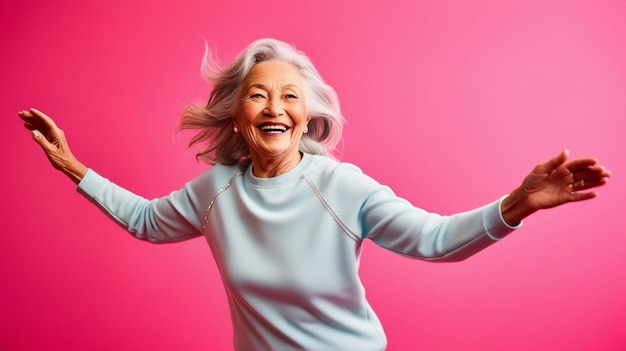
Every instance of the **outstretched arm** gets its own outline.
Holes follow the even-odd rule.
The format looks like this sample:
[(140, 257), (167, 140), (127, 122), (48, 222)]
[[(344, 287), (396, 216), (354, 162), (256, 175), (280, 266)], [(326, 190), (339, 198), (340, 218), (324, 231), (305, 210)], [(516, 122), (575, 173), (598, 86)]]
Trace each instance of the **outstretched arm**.
[(32, 108), (27, 111), (21, 111), (17, 114), (25, 122), (24, 124), (27, 129), (31, 130), (33, 138), (41, 147), (50, 161), (54, 168), (66, 174), (74, 183), (78, 184), (87, 172), (87, 167), (77, 160), (72, 153), (69, 147), (63, 131), (57, 127), (53, 120), (42, 112)]
[(538, 210), (552, 208), (567, 203), (591, 199), (597, 196), (597, 192), (588, 190), (606, 184), (611, 173), (594, 158), (580, 158), (566, 162), (570, 153), (565, 150), (557, 156), (543, 163), (538, 164), (529, 175), (528, 174), (520, 186), (502, 201), (502, 214), (505, 221), (513, 226), (523, 219)]
[(189, 183), (183, 188), (159, 199), (149, 200), (131, 192), (111, 182), (94, 171), (89, 169), (75, 158), (69, 147), (63, 131), (45, 114), (35, 109), (18, 112), (26, 128), (32, 131), (33, 138), (41, 147), (55, 169), (59, 170), (65, 174), (78, 185), (78, 191), (95, 204), (112, 219), (137, 238), (156, 243), (167, 243), (190, 239), (201, 235), (202, 220), (206, 206), (207, 197), (202, 193), (198, 195), (199, 189), (206, 189), (204, 179)]

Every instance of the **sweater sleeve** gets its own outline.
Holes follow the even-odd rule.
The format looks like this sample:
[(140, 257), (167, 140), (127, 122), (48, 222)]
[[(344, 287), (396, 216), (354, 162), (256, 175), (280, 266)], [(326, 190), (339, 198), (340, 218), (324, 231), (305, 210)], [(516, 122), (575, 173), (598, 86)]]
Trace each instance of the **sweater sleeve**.
[(169, 195), (158, 199), (148, 200), (125, 189), (111, 182), (90, 169), (78, 185), (78, 191), (92, 202), (117, 223), (138, 239), (156, 243), (164, 243), (181, 241), (199, 236), (204, 208), (194, 189), (194, 181), (188, 183), (183, 189), (173, 192)]
[(467, 258), (498, 241), (521, 225), (510, 226), (503, 220), (500, 209), (503, 198), (480, 208), (465, 212), (447, 216), (427, 212), (411, 205), (409, 202), (396, 197), (391, 191), (379, 190), (370, 195), (363, 206), (362, 219), (365, 226), (366, 236), (380, 246), (390, 250), (410, 257), (436, 261), (459, 261)]
[(500, 206), (503, 198), (487, 205), (473, 210), (448, 216), (427, 212), (395, 194), (389, 187), (382, 185), (370, 177), (362, 173), (358, 167), (345, 163), (333, 168), (320, 178), (319, 184), (331, 210), (335, 213), (342, 228), (352, 236), (363, 239), (370, 239), (378, 245), (382, 247), (408, 257), (436, 261), (461, 261), (494, 243), (522, 225), (510, 226), (502, 218)]

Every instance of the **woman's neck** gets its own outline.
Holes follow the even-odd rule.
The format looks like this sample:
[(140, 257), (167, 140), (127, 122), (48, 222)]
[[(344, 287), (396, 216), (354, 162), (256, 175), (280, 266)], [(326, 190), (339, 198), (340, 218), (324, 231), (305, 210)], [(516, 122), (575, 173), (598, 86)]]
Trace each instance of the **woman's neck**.
[(254, 177), (262, 178), (268, 178), (280, 176), (294, 169), (300, 162), (302, 158), (302, 154), (298, 151), (294, 154), (290, 154), (286, 156), (273, 158), (251, 156)]

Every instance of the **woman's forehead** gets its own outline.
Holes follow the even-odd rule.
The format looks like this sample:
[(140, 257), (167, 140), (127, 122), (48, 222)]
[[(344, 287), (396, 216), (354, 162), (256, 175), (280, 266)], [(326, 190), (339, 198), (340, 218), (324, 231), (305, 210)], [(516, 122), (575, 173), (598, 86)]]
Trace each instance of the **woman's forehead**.
[(262, 87), (278, 86), (282, 87), (291, 86), (302, 89), (304, 88), (304, 78), (296, 66), (283, 61), (273, 60), (271, 61), (264, 61), (256, 64), (252, 67), (245, 80), (244, 83), (247, 87), (257, 86)]

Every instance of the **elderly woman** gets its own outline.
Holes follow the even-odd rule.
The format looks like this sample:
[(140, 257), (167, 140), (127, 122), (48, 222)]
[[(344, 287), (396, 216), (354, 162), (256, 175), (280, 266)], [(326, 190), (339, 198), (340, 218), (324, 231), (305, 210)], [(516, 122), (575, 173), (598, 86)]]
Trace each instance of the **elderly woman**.
[(381, 323), (367, 301), (357, 272), (363, 240), (368, 239), (383, 247), (408, 257), (434, 261), (455, 261), (464, 259), (501, 239), (520, 226), (522, 219), (536, 211), (575, 201), (590, 199), (598, 195), (588, 189), (605, 184), (611, 174), (592, 157), (567, 161), (567, 151), (539, 165), (508, 195), (481, 208), (449, 216), (440, 216), (415, 207), (349, 164), (339, 162), (328, 156), (339, 140), (343, 122), (336, 93), (321, 78), (307, 57), (286, 43), (271, 39), (262, 39), (253, 43), (222, 71), (206, 56), (202, 66), (213, 87), (207, 107), (190, 106), (185, 111), (179, 128), (200, 130), (190, 144), (200, 143), (207, 146), (196, 156), (215, 166), (168, 196), (150, 201), (121, 188), (80, 163), (72, 154), (62, 131), (42, 112), (33, 109), (18, 113), (53, 165), (77, 183), (79, 191), (137, 238), (158, 243), (173, 242), (204, 236), (209, 244), (222, 277), (229, 301), (234, 331), (234, 342), (236, 350), (384, 350), (386, 339)]

